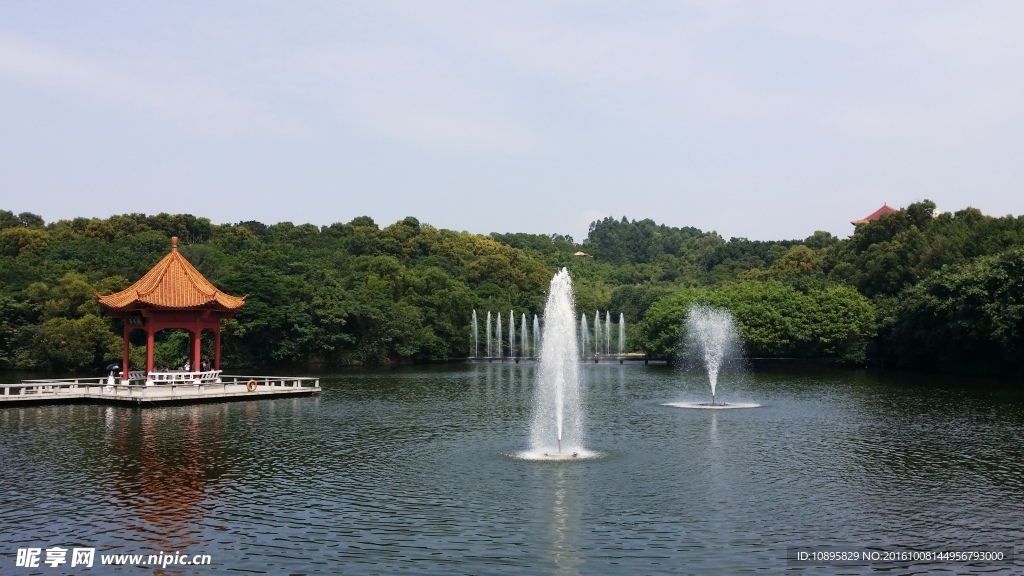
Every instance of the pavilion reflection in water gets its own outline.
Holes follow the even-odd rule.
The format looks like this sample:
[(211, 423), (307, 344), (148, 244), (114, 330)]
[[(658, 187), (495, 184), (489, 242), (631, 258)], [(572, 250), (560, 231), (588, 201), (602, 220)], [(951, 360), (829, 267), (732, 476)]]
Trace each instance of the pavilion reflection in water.
[(108, 431), (112, 436), (110, 461), (113, 466), (109, 500), (124, 511), (123, 521), (125, 533), (140, 539), (139, 544), (146, 549), (170, 551), (187, 549), (191, 553), (198, 553), (211, 544), (203, 533), (211, 526), (207, 516), (218, 503), (213, 499), (214, 484), (233, 481), (228, 473), (232, 469), (224, 450), (224, 422), (227, 404), (163, 408), (156, 410), (138, 410), (109, 407), (107, 413), (113, 415), (108, 422)]

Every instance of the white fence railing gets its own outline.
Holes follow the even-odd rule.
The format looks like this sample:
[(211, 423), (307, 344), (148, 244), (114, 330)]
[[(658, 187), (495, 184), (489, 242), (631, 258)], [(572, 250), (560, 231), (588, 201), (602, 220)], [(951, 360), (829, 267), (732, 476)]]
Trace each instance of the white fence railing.
[(58, 380), (26, 380), (19, 384), (0, 384), (3, 397), (22, 396), (26, 397), (57, 396), (77, 397), (84, 396), (90, 388), (105, 386), (108, 380), (104, 378), (93, 378)]
[(271, 388), (303, 388), (320, 389), (319, 378), (311, 377), (269, 376), (223, 375), (220, 380), (225, 384), (242, 384), (249, 385), (250, 382), (254, 382), (258, 386), (263, 386)]
[[(123, 384), (120, 379), (114, 379), (112, 385), (109, 377), (94, 378), (27, 380), (17, 384), (0, 384), (0, 400), (25, 400), (51, 398), (75, 398), (157, 400), (184, 400), (238, 396), (256, 393), (263, 394), (316, 392), (320, 390), (319, 378), (314, 377), (221, 375), (219, 370), (193, 373), (175, 372), (176, 378), (164, 378), (146, 386), (145, 380), (134, 380), (128, 384)], [(168, 373), (150, 373), (154, 376)]]
[[(215, 382), (219, 381), (221, 370), (212, 370), (210, 371), (196, 371), (192, 372), (180, 371), (153, 372), (149, 373), (149, 380), (155, 385), (167, 383), (186, 383)], [(140, 377), (144, 375), (144, 372), (139, 372)], [(135, 378), (130, 379), (135, 380)]]

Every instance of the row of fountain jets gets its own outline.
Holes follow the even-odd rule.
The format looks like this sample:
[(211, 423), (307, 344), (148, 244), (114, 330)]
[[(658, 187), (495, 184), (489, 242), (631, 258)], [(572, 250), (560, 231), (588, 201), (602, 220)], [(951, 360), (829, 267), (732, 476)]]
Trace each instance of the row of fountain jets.
[[(509, 315), (507, 343), (503, 338), (502, 314), (495, 314), (492, 331), (492, 314), (489, 310), (486, 316), (485, 343), (484, 358), (504, 358), (506, 342), (508, 357), (537, 357), (540, 346), (541, 335), (539, 317), (534, 313), (532, 324), (532, 348), (529, 334), (526, 313), (521, 314), (518, 348), (515, 327), (515, 316), (512, 310)], [(603, 324), (600, 311), (595, 311), (592, 332), (589, 326), (586, 315), (581, 313), (579, 328), (578, 341), (581, 358), (590, 355), (612, 355), (612, 314), (606, 310)], [(472, 313), (472, 336), (469, 356), (473, 358), (480, 357), (479, 325), (475, 308)], [(622, 356), (625, 352), (625, 316), (620, 312), (618, 322), (617, 353)]]

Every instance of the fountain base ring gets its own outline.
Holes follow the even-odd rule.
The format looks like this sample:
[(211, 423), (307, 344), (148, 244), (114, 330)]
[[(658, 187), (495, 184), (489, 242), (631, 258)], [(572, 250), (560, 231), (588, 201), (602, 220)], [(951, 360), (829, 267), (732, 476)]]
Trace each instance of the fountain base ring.
[(560, 453), (554, 450), (536, 449), (523, 451), (515, 453), (514, 457), (522, 460), (541, 461), (574, 461), (591, 459), (601, 457), (600, 453), (580, 448)]
[(717, 410), (726, 409), (751, 408), (761, 407), (761, 404), (751, 403), (726, 403), (718, 402), (714, 403), (708, 402), (675, 402), (673, 403), (666, 403), (662, 405), (666, 406), (680, 408)]

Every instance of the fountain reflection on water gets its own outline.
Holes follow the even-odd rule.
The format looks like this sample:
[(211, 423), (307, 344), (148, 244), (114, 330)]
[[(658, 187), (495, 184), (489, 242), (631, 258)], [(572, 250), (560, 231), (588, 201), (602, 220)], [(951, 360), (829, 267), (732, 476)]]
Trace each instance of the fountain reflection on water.
[(576, 459), (597, 456), (594, 452), (583, 449), (583, 416), (580, 393), (579, 356), (572, 284), (567, 268), (563, 268), (552, 279), (544, 312), (544, 323), (539, 352), (538, 381), (535, 389), (530, 449), (518, 454), (521, 458), (543, 460)]
[(728, 310), (700, 305), (690, 306), (686, 320), (686, 334), (685, 341), (691, 354), (695, 354), (706, 372), (711, 390), (711, 402), (679, 402), (665, 404), (672, 407), (711, 409), (746, 408), (760, 407), (757, 403), (726, 403), (717, 401), (716, 390), (719, 375), (727, 360), (739, 355), (740, 345), (732, 315)]
[(549, 544), (548, 554), (554, 563), (554, 574), (569, 576), (575, 576), (581, 573), (578, 567), (583, 563), (584, 558), (580, 545), (580, 521), (581, 517), (577, 491), (571, 489), (567, 480), (565, 467), (559, 466), (551, 470), (541, 471), (553, 477), (543, 479), (545, 486), (551, 488), (545, 490), (541, 500), (546, 503), (548, 533), (546, 540)]

